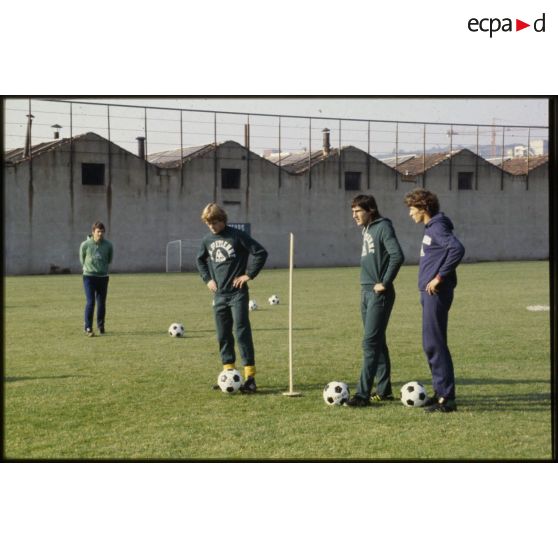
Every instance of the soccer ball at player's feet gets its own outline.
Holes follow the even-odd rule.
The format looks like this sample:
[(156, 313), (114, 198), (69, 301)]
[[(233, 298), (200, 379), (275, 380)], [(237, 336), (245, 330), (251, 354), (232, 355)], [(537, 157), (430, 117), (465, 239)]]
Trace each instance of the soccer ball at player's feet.
[(401, 395), (401, 400), (404, 405), (408, 407), (419, 407), (423, 406), (427, 398), (426, 391), (424, 387), (420, 382), (416, 381), (412, 381), (407, 383), (402, 387), (400, 391)]
[(250, 311), (254, 311), (258, 309), (258, 306), (256, 300), (253, 299), (249, 301), (249, 309)]
[(185, 329), (183, 324), (179, 323), (173, 323), (168, 327), (168, 332), (171, 337), (183, 337), (185, 333)]
[(323, 391), (323, 398), (327, 405), (342, 405), (349, 400), (350, 394), (349, 387), (345, 383), (337, 381), (333, 381), (326, 385)]
[(278, 305), (279, 303), (279, 298), (278, 296), (274, 294), (269, 297), (268, 301), (270, 305)]
[(233, 394), (237, 392), (242, 385), (242, 376), (238, 370), (232, 369), (234, 370), (224, 370), (220, 373), (218, 377), (217, 382), (221, 390), (225, 393), (229, 394)]

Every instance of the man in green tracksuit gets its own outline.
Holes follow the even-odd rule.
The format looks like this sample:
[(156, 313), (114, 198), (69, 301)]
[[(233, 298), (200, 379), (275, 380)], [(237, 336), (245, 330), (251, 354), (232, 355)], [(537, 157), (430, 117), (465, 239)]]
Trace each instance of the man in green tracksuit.
[(204, 208), (201, 218), (207, 225), (211, 232), (203, 238), (197, 258), (197, 266), (203, 281), (214, 294), (214, 314), (221, 357), (224, 369), (235, 369), (235, 355), (233, 329), (234, 322), (236, 338), (244, 367), (245, 382), (240, 389), (243, 393), (252, 393), (256, 391), (254, 346), (249, 318), (249, 293), (247, 283), (256, 277), (264, 265), (267, 258), (267, 251), (244, 231), (227, 226), (227, 213), (214, 202)]
[(352, 200), (352, 214), (356, 223), (363, 228), (363, 238), (360, 279), (361, 285), (361, 313), (364, 327), (363, 348), (363, 363), (359, 382), (355, 394), (345, 405), (353, 407), (362, 407), (370, 405), (371, 390), (376, 377), (377, 389), (372, 399), (377, 401), (393, 400), (391, 381), (391, 368), (388, 348), (386, 341), (386, 330), (395, 299), (395, 291), (393, 282), (404, 260), (404, 256), (394, 231), (391, 220), (381, 217), (374, 196), (360, 195)]

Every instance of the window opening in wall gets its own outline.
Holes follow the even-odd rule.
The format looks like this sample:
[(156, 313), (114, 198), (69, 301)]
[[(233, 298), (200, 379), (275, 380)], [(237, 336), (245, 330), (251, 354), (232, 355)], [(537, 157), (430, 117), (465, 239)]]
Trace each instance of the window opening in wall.
[(221, 185), (223, 189), (240, 189), (240, 185), (241, 169), (230, 169), (222, 168), (221, 171)]
[(458, 172), (458, 190), (472, 190), (473, 186), (473, 172)]
[(351, 191), (360, 190), (361, 188), (361, 172), (346, 171), (345, 174), (345, 190)]
[(89, 163), (82, 163), (82, 185), (104, 185), (105, 168), (105, 164)]

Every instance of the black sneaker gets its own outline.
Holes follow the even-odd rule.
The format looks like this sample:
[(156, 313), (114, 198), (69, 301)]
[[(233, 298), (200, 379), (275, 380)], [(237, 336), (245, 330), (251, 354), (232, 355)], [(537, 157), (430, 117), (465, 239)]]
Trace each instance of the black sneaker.
[(375, 402), (388, 401), (394, 401), (394, 397), (393, 394), (380, 395), (380, 394), (374, 392), (371, 397), (370, 400)]
[(250, 394), (255, 393), (257, 389), (255, 379), (252, 375), (245, 380), (244, 384), (240, 387), (240, 391), (243, 393)]
[(425, 412), (442, 412), (446, 413), (451, 412), (455, 412), (457, 409), (456, 403), (454, 399), (448, 399), (441, 396), (434, 404), (424, 409)]
[(438, 401), (439, 398), (436, 392), (434, 392), (434, 393), (431, 397), (427, 397), (424, 402), (423, 406), (425, 407), (429, 407), (435, 405)]
[(91, 328), (86, 328), (84, 332), (89, 337), (94, 337), (95, 334)]
[(356, 407), (363, 407), (370, 406), (370, 401), (361, 397), (359, 397), (355, 395), (342, 405), (345, 405), (343, 406)]
[(101, 335), (105, 334), (105, 330), (104, 326), (99, 326), (99, 332)]

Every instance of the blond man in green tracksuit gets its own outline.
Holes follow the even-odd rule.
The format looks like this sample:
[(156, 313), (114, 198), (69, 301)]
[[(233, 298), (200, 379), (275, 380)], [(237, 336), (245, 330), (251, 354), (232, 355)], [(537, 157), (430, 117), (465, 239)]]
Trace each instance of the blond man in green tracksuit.
[(249, 316), (249, 297), (248, 282), (256, 277), (263, 267), (267, 258), (267, 251), (256, 241), (246, 233), (227, 225), (228, 220), (226, 212), (214, 202), (204, 208), (201, 218), (211, 231), (203, 238), (197, 257), (197, 266), (202, 279), (214, 296), (214, 314), (220, 353), (224, 369), (234, 369), (236, 357), (234, 345), (233, 325), (244, 368), (245, 381), (240, 388), (241, 392), (250, 394), (256, 391), (256, 373), (254, 347)]
[(391, 380), (391, 366), (386, 339), (386, 330), (395, 299), (395, 291), (393, 283), (404, 260), (404, 256), (396, 236), (391, 220), (381, 217), (374, 197), (369, 195), (359, 195), (352, 200), (352, 214), (356, 224), (362, 227), (363, 241), (362, 247), (360, 280), (361, 284), (361, 313), (364, 327), (363, 346), (363, 363), (359, 382), (355, 394), (345, 405), (353, 407), (362, 407), (370, 405), (371, 390), (375, 379), (377, 386), (376, 392), (372, 398), (377, 401), (393, 399)]

